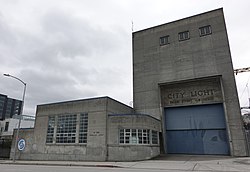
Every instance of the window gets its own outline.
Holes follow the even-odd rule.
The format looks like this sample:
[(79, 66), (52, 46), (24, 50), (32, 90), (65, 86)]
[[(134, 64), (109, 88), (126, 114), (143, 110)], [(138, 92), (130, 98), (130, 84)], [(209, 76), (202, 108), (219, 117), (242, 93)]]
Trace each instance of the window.
[(88, 114), (84, 113), (82, 114), (80, 114), (80, 121), (79, 136), (79, 143), (87, 143), (87, 139), (88, 123)]
[(169, 34), (168, 36), (160, 37), (160, 46), (162, 46), (168, 44), (169, 44)]
[[(86, 113), (83, 113), (79, 114), (74, 114), (58, 115), (54, 115), (49, 117), (48, 126), (47, 132), (46, 143), (87, 143), (88, 123), (88, 114)], [(78, 138), (80, 139), (75, 139)]]
[(211, 26), (209, 25), (207, 26), (201, 27), (199, 28), (200, 34), (200, 36), (204, 36), (207, 35), (212, 34)]
[(158, 132), (153, 130), (152, 131), (152, 144), (158, 144)]
[(185, 32), (180, 32), (179, 35), (179, 41), (181, 41), (186, 40), (190, 38), (189, 35), (189, 31), (183, 31)]
[(53, 139), (55, 126), (55, 117), (49, 117), (48, 124), (48, 128), (47, 132), (46, 143), (53, 143)]
[(62, 115), (58, 116), (57, 130), (56, 139), (56, 143), (75, 143), (76, 135), (76, 120), (77, 116), (76, 114), (74, 115)]
[(9, 128), (9, 122), (7, 122), (5, 123), (5, 127), (4, 131), (7, 132)]
[[(150, 130), (148, 129), (120, 129), (119, 132), (119, 143), (122, 144), (150, 144)], [(159, 132), (155, 131), (157, 136), (157, 143), (152, 141), (152, 144), (158, 144), (158, 133)], [(155, 139), (155, 136), (154, 137)]]

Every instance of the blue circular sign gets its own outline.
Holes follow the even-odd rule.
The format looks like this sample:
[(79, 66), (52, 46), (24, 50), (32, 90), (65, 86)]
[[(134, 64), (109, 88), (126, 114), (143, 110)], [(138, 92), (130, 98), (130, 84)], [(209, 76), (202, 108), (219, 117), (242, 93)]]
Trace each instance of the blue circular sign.
[(25, 148), (25, 140), (24, 139), (20, 139), (18, 142), (18, 149), (19, 151), (23, 151)]

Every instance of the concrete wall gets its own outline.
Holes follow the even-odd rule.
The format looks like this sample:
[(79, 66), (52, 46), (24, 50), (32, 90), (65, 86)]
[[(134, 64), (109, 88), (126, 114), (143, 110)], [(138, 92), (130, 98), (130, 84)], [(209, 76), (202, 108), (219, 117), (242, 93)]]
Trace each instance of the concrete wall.
[(113, 99), (109, 98), (108, 100), (107, 98), (107, 113), (110, 114), (125, 114), (125, 113), (129, 114), (134, 113), (134, 112), (133, 108)]
[(206, 104), (219, 103), (223, 103), (223, 98), (221, 84), (221, 76), (215, 76), (213, 77), (209, 77), (192, 80), (188, 80), (176, 82), (167, 83), (163, 85), (160, 86), (161, 90), (161, 103), (163, 107), (181, 106), (196, 105)]
[[(37, 110), (33, 140), (32, 147), (28, 147), (26, 151), (22, 152), (19, 157), (20, 159), (41, 160), (91, 160), (102, 161), (106, 159), (106, 108), (106, 98), (94, 99), (89, 99), (85, 100), (73, 101), (43, 105), (38, 105)], [(88, 113), (88, 140), (87, 144), (62, 144), (58, 143), (54, 144), (46, 144), (46, 138), (48, 123), (48, 118), (49, 116), (65, 114), (72, 114), (74, 113)]]
[[(24, 139), (26, 143), (25, 149), (22, 151), (18, 151), (20, 150), (16, 149), (16, 159), (31, 159), (36, 157), (36, 151), (34, 151), (36, 144), (34, 144), (34, 130), (33, 128), (31, 129), (20, 129), (19, 133), (19, 137), (20, 139)], [(13, 159), (14, 152), (15, 140), (17, 132), (17, 131), (15, 128), (13, 135), (11, 150), (10, 154), (10, 158)]]
[[(136, 112), (144, 113), (152, 115), (159, 119), (161, 118), (164, 107), (161, 107), (161, 98), (159, 84), (188, 80), (221, 75), (222, 90), (224, 106), (226, 116), (228, 131), (231, 147), (231, 155), (236, 156), (246, 156), (246, 142), (243, 129), (236, 86), (235, 82), (229, 45), (225, 23), (222, 9), (218, 9), (213, 11), (194, 16), (169, 23), (147, 29), (133, 33), (133, 67), (134, 99), (134, 107)], [(212, 29), (212, 34), (200, 37), (199, 32), (199, 27), (210, 25)], [(190, 35), (190, 39), (183, 41), (178, 41), (178, 33), (189, 30)], [(169, 35), (169, 44), (162, 46), (159, 43), (159, 37)]]
[(157, 145), (144, 145), (136, 144), (138, 145), (132, 144), (134, 145), (124, 144), (119, 144), (119, 129), (147, 129), (154, 130), (159, 132), (160, 130), (160, 121), (147, 115), (131, 114), (126, 114), (122, 115), (109, 115), (108, 122), (108, 149), (109, 161), (127, 161), (142, 160), (149, 159), (156, 156), (160, 154), (160, 148), (159, 144)]
[[(34, 130), (21, 130), (20, 134), (20, 138), (24, 138), (27, 143), (25, 150), (17, 153), (17, 159), (36, 160), (82, 160), (101, 161), (105, 161), (108, 159), (107, 148), (107, 112), (117, 113), (119, 112), (130, 113), (132, 112), (132, 108), (121, 103), (115, 100), (108, 97), (100, 97), (102, 98), (97, 98), (65, 102), (48, 104), (44, 105), (38, 105), (37, 108), (35, 126)], [(48, 116), (54, 116), (64, 114), (78, 114), (80, 113), (88, 113), (88, 129), (87, 144), (71, 143), (46, 143), (46, 139), (48, 124)], [(14, 140), (13, 138), (12, 152), (11, 157), (13, 156)]]

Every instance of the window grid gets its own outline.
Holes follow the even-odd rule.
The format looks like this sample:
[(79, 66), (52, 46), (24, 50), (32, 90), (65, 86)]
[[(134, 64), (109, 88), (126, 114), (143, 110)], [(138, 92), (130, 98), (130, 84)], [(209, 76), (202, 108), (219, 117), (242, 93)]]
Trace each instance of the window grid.
[(158, 132), (154, 130), (152, 130), (152, 136), (151, 134), (152, 138), (152, 144), (158, 144)]
[[(87, 143), (88, 123), (88, 114), (86, 113), (80, 113), (82, 114), (77, 114), (57, 115), (51, 116), (49, 117), (48, 128), (47, 132), (46, 143)], [(78, 137), (80, 139), (75, 139)]]
[(119, 132), (119, 143), (122, 144), (150, 144), (150, 130), (148, 129), (120, 129)]
[(212, 33), (211, 26), (209, 25), (207, 26), (201, 27), (199, 28), (200, 34), (200, 36), (203, 36), (208, 35)]
[(169, 35), (161, 37), (160, 38), (160, 45), (162, 46), (168, 44), (169, 44)]
[(80, 114), (80, 121), (79, 136), (79, 143), (87, 143), (87, 139), (88, 125), (88, 114), (86, 113), (82, 113), (84, 114)]
[(189, 35), (189, 31), (183, 31), (185, 32), (180, 32), (179, 35), (179, 41), (181, 41), (186, 40), (190, 38)]
[(76, 137), (76, 123), (77, 115), (75, 114), (73, 115), (62, 115), (58, 116), (57, 132), (56, 137), (56, 143), (75, 143)]
[(46, 143), (53, 143), (53, 139), (55, 126), (55, 117), (49, 117), (48, 124), (48, 128), (47, 132)]

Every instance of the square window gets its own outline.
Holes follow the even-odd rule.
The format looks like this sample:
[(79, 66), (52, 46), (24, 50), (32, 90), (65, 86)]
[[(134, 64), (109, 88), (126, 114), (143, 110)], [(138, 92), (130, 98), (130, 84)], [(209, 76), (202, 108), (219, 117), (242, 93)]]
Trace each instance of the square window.
[(161, 37), (160, 38), (160, 46), (164, 46), (163, 45), (169, 44), (169, 35)]
[(185, 32), (180, 32), (179, 35), (179, 41), (188, 40), (190, 38), (189, 31), (183, 31)]
[(199, 28), (200, 36), (204, 36), (207, 35), (212, 34), (212, 30), (210, 25), (206, 26), (204, 26)]

